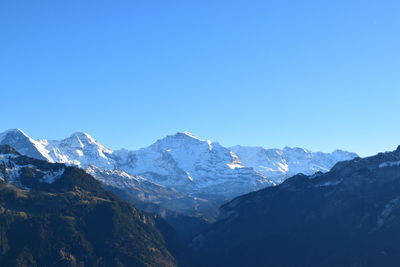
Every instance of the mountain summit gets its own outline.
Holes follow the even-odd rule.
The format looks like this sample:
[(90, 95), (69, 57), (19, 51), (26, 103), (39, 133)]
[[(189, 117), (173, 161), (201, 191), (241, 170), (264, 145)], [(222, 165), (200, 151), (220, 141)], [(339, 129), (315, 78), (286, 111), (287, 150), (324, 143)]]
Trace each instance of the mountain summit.
[(229, 148), (237, 155), (245, 166), (252, 167), (258, 172), (278, 183), (282, 182), (289, 177), (301, 173), (308, 175), (318, 172), (328, 172), (337, 162), (352, 159), (358, 157), (358, 155), (354, 153), (341, 150), (336, 150), (332, 153), (312, 152), (306, 149), (297, 147), (293, 148), (287, 147), (283, 149), (266, 149), (262, 147), (253, 147), (239, 146), (240, 145)]
[(272, 184), (269, 179), (256, 173), (252, 168), (248, 168), (242, 165), (237, 157), (233, 152), (217, 143), (200, 139), (191, 134), (185, 133), (178, 133), (159, 140), (150, 146), (136, 151), (115, 151), (116, 160), (119, 164), (118, 167), (129, 173), (133, 173), (147, 178), (154, 182), (170, 187), (174, 187), (183, 192), (193, 194), (210, 194), (221, 195), (225, 197), (233, 197), (244, 192), (252, 191)]
[(220, 203), (237, 196), (279, 183), (292, 174), (300, 173), (311, 174), (317, 171), (327, 172), (337, 161), (352, 159), (358, 155), (353, 153), (337, 151), (330, 154), (314, 152), (299, 148), (286, 148), (282, 150), (244, 147), (239, 146), (227, 148), (216, 142), (201, 139), (188, 132), (180, 132), (163, 138), (148, 147), (137, 150), (112, 150), (107, 148), (85, 132), (77, 132), (62, 140), (34, 140), (18, 128), (0, 134), (0, 144), (7, 144), (15, 148), (19, 153), (32, 157), (79, 167), (84, 169), (105, 185), (123, 193), (126, 198), (149, 202), (168, 206), (168, 209), (184, 211), (196, 209), (205, 205), (215, 207), (210, 201)]
[(17, 129), (11, 129), (4, 132), (0, 134), (0, 145), (6, 144), (12, 147), (22, 154), (32, 157), (44, 160), (47, 160), (46, 153), (47, 152), (40, 142), (31, 138), (25, 133), (21, 129), (15, 128)]

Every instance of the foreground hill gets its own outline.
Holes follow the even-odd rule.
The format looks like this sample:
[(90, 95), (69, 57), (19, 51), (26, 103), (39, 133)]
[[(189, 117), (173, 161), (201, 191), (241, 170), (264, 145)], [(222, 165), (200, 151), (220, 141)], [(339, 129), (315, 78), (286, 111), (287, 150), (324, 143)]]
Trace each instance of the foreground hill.
[(154, 216), (143, 213), (131, 205), (120, 200), (111, 193), (103, 189), (100, 183), (82, 170), (74, 167), (68, 167), (63, 164), (54, 164), (43, 161), (22, 156), (11, 147), (2, 145), (0, 151), (0, 266), (176, 266), (177, 262), (171, 254), (167, 247), (168, 241), (159, 229), (168, 230), (166, 226)]
[(393, 152), (383, 153), (364, 159), (358, 158), (336, 164), (329, 173), (320, 173), (312, 176), (296, 175), (278, 186), (268, 188), (239, 197), (222, 207), (220, 219), (208, 230), (194, 239), (192, 246), (197, 252), (204, 266), (387, 266), (400, 266), (400, 149)]

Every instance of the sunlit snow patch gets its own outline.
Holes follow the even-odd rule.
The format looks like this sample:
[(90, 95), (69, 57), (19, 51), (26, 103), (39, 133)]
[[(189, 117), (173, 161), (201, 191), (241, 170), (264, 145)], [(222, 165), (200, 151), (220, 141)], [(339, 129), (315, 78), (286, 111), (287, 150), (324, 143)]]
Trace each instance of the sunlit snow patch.
[(332, 181), (325, 182), (320, 184), (315, 185), (314, 187), (319, 187), (328, 186), (332, 186), (340, 184), (343, 180), (341, 178), (340, 180)]
[(62, 169), (55, 171), (46, 171), (41, 179), (41, 181), (47, 183), (51, 184), (52, 183), (63, 175), (65, 169), (63, 167)]
[(379, 167), (379, 168), (390, 167), (396, 166), (400, 166), (400, 161), (394, 161), (392, 162), (385, 162), (380, 164)]

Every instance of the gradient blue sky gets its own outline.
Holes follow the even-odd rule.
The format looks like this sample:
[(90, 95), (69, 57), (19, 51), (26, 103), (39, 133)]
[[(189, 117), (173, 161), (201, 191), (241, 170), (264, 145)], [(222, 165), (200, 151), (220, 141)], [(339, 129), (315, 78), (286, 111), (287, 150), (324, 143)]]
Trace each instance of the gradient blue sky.
[(271, 147), (300, 146), (315, 150), (330, 151), (336, 148), (351, 150), (363, 155), (394, 149), (400, 142), (400, 1), (341, 0), (329, 1), (233, 1), (173, 1), (125, 1), (79, 0), (59, 1), (5, 0), (0, 2), (0, 65), (1, 117), (0, 131), (18, 126), (35, 138), (60, 139), (79, 129), (88, 132), (107, 146), (113, 148), (137, 148), (146, 146), (165, 135), (187, 130), (200, 137), (217, 141), (226, 146), (238, 144)]

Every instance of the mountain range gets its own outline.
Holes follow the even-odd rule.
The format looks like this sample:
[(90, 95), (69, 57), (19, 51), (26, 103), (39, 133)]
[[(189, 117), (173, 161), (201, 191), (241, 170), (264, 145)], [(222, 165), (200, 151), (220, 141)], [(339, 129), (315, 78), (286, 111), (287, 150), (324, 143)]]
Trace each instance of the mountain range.
[(113, 150), (104, 146), (87, 133), (77, 132), (62, 140), (35, 140), (19, 129), (11, 129), (0, 134), (0, 144), (8, 144), (24, 155), (54, 163), (61, 163), (82, 168), (99, 180), (107, 187), (124, 198), (150, 211), (155, 211), (160, 206), (167, 210), (196, 216), (200, 215), (212, 220), (217, 214), (217, 206), (239, 195), (254, 191), (280, 183), (290, 176), (298, 173), (311, 174), (318, 172), (326, 172), (337, 162), (358, 157), (355, 153), (337, 150), (332, 153), (311, 152), (301, 148), (267, 149), (260, 147), (253, 147), (237, 146), (229, 148), (223, 146), (218, 143), (200, 139), (188, 132), (184, 132), (162, 138), (148, 147), (137, 150)]
[[(62, 141), (34, 140), (20, 130), (11, 130), (0, 134), (0, 142), (13, 144), (20, 152), (8, 145), (0, 145), (0, 262), (5, 266), (198, 266), (250, 266), (312, 266), (357, 266), (368, 267), (381, 266), (396, 267), (400, 261), (400, 145), (395, 151), (382, 153), (371, 157), (361, 158), (352, 153), (338, 150), (328, 154), (298, 148), (270, 149), (237, 146), (227, 149), (218, 143), (202, 140), (188, 133), (179, 133), (159, 140), (149, 147), (134, 151), (123, 150), (115, 151), (107, 149), (86, 133), (76, 133)], [(244, 184), (246, 179), (260, 183), (261, 189), (236, 196), (238, 184)], [(127, 199), (141, 208), (168, 214), (172, 229), (161, 217), (144, 212), (119, 198)], [(191, 215), (205, 216), (207, 208), (216, 211), (220, 202), (224, 203), (206, 225)], [(226, 185), (229, 193), (221, 192), (220, 184)], [(174, 209), (163, 209), (159, 204), (168, 205)], [(205, 187), (214, 191), (206, 192)]]
[(201, 266), (364, 266), (385, 266), (389, 267), (400, 266), (400, 146), (396, 151), (381, 153), (371, 157), (354, 159), (337, 163), (329, 172), (310, 175), (297, 174), (279, 185), (267, 188), (238, 197), (222, 206), (219, 219), (201, 234), (194, 238), (191, 245), (198, 253), (198, 262), (202, 262)]

